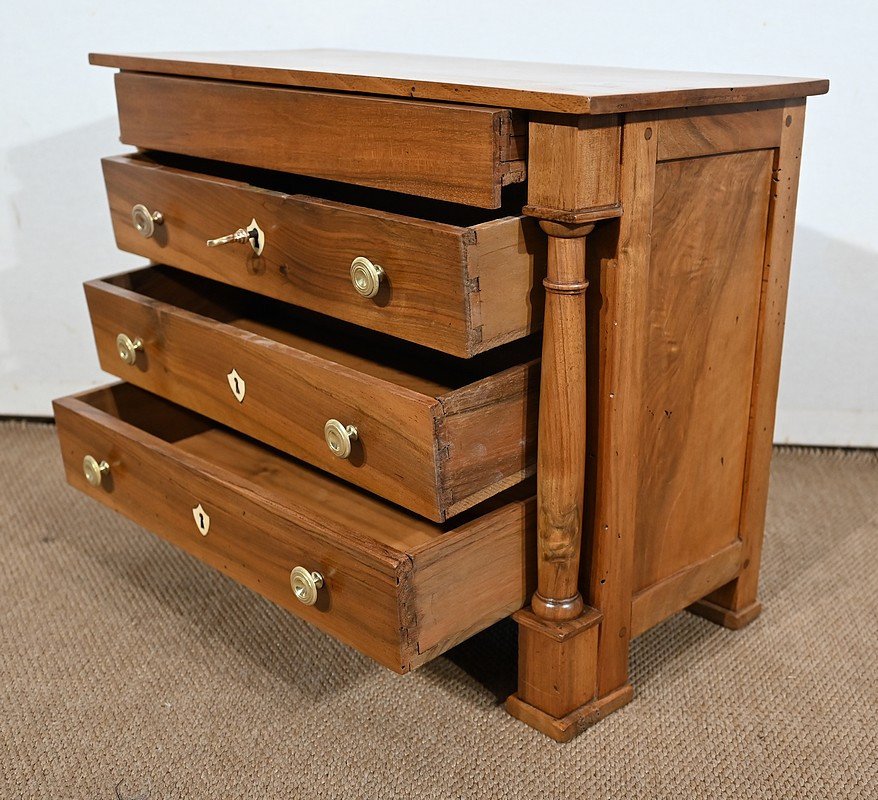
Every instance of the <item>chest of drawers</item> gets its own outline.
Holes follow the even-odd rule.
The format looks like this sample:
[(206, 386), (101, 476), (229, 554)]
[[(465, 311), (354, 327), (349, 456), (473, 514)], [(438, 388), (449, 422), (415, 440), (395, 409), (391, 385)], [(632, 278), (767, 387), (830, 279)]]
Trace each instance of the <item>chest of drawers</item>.
[(92, 56), (92, 63), (114, 67), (122, 141), (139, 152), (104, 159), (103, 170), (117, 244), (153, 262), (141, 270), (91, 281), (85, 287), (100, 363), (123, 382), (56, 401), (56, 419), (68, 481), (76, 487), (399, 673), (413, 669), (487, 626), (512, 614), (519, 627), (519, 691), (506, 702), (510, 713), (558, 740), (567, 740), (631, 698), (627, 664), (629, 640), (684, 608), (735, 629), (758, 615), (757, 586), (806, 96), (826, 92), (826, 81), (591, 68), (325, 51)]

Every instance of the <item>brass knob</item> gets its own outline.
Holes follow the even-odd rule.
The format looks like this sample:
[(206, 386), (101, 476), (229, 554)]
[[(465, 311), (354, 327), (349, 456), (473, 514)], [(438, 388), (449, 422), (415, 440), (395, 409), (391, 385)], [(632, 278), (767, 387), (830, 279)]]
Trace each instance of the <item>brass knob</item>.
[(124, 333), (119, 333), (116, 338), (117, 353), (122, 361), (129, 365), (134, 365), (137, 357), (137, 351), (142, 349), (143, 345), (141, 338), (132, 339)]
[(329, 419), (324, 426), (324, 434), (325, 440), (331, 452), (336, 456), (340, 458), (347, 458), (351, 455), (352, 441), (358, 440), (358, 432), (355, 426), (350, 425), (346, 426), (335, 419)]
[(151, 238), (154, 234), (156, 225), (163, 224), (163, 216), (161, 212), (150, 212), (148, 208), (142, 204), (138, 204), (133, 206), (131, 214), (133, 224), (137, 231), (145, 238)]
[(351, 262), (350, 275), (353, 286), (357, 293), (366, 298), (373, 298), (378, 294), (381, 282), (385, 274), (383, 268), (364, 257), (358, 256)]
[(214, 247), (232, 243), (248, 243), (256, 255), (261, 255), (265, 244), (265, 234), (259, 226), (254, 218), (246, 228), (240, 228), (233, 233), (218, 238), (206, 240), (207, 247)]
[(323, 576), (318, 572), (312, 572), (301, 566), (294, 567), (290, 574), (290, 581), (293, 592), (296, 598), (302, 603), (309, 606), (314, 605), (318, 596), (318, 590), (323, 587), (324, 583)]
[(86, 455), (83, 460), (83, 471), (87, 481), (92, 486), (97, 487), (101, 485), (103, 477), (109, 472), (110, 468), (109, 464), (105, 461), (98, 462), (92, 455)]

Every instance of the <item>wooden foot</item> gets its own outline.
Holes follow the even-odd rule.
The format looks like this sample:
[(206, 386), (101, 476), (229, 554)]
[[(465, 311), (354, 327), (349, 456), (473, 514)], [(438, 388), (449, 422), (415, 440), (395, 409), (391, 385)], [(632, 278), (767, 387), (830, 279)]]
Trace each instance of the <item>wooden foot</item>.
[(602, 615), (589, 607), (576, 619), (560, 621), (546, 620), (530, 609), (524, 609), (512, 615), (519, 627), (519, 653), (518, 698), (556, 718), (560, 718), (594, 698), (596, 685), (597, 647), (598, 629)]
[(762, 609), (761, 603), (756, 601), (738, 610), (726, 608), (708, 599), (703, 599), (689, 606), (687, 610), (716, 624), (734, 630), (738, 630), (744, 627), (757, 618)]
[(633, 696), (633, 687), (628, 683), (601, 698), (593, 700), (575, 709), (563, 717), (557, 718), (527, 703), (517, 694), (510, 697), (506, 703), (506, 709), (514, 717), (536, 729), (558, 742), (567, 742), (614, 711), (630, 702)]
[(519, 691), (507, 699), (506, 708), (511, 715), (559, 741), (566, 742), (631, 699), (632, 689), (628, 683), (602, 697), (596, 698), (597, 676), (598, 636), (602, 615), (588, 606), (577, 619), (560, 621), (547, 620), (527, 608), (512, 615), (519, 626)]

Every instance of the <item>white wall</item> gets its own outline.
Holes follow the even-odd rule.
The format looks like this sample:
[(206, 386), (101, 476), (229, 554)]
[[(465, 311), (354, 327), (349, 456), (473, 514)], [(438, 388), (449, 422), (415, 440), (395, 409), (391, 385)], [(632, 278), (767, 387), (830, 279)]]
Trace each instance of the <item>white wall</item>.
[(545, 61), (823, 77), (833, 80), (830, 94), (810, 101), (776, 439), (783, 442), (878, 446), (878, 199), (878, 162), (874, 140), (878, 126), (876, 34), (878, 7), (868, 2), (807, 3), (802, 0), (714, 2), (683, 0), (618, 3), (571, 1), (531, 2), (492, 1), (287, 3), (218, 0), (208, 3), (154, 0), (146, 5), (99, 0), (88, 3), (32, 2), (23, 7), (4, 0), (0, 38), (0, 194), (0, 414), (49, 414), (49, 398), (103, 382), (94, 353), (80, 282), (141, 263), (114, 249), (98, 162), (100, 156), (119, 152), (111, 70), (87, 66), (86, 52), (339, 47)]

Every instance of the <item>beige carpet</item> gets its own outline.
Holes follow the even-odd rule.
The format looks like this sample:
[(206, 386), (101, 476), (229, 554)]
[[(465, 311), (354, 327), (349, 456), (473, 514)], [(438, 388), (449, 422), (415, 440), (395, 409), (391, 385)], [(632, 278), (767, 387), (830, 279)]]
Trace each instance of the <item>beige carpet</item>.
[(780, 450), (775, 457), (765, 554), (762, 617), (742, 632), (729, 632), (682, 613), (634, 642), (632, 661), (635, 701), (567, 746), (556, 744), (506, 716), (496, 697), (512, 684), (514, 630), (504, 623), (407, 677), (393, 675), (64, 486), (53, 428), (44, 424), (0, 423), (0, 796), (7, 798), (523, 798), (878, 798), (878, 459), (875, 454)]

